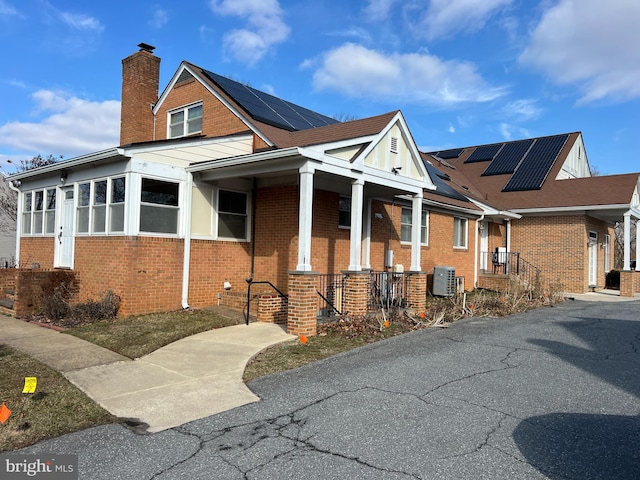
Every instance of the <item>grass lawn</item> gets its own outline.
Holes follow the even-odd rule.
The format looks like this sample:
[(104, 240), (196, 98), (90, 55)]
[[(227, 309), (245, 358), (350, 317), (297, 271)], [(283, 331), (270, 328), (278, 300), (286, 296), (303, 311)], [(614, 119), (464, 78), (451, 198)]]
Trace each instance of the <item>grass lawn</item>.
[[(244, 380), (249, 381), (258, 377), (291, 369), (392, 336), (434, 325), (444, 326), (448, 323), (470, 316), (497, 317), (542, 306), (540, 299), (531, 301), (522, 295), (488, 295), (480, 293), (463, 299), (431, 299), (426, 311), (412, 317), (398, 312), (384, 316), (379, 314), (357, 319), (340, 318), (330, 323), (318, 325), (318, 335), (310, 338), (304, 343), (297, 341), (268, 348), (255, 357), (245, 369)], [(0, 451), (12, 450), (52, 437), (117, 420), (87, 397), (58, 373), (37, 361), (6, 346), (0, 344), (0, 402), (4, 402), (13, 412), (5, 424), (0, 423)], [(74, 335), (133, 359), (143, 356), (184, 337), (212, 329), (238, 324), (244, 321), (242, 315), (228, 311), (220, 313), (204, 310), (163, 313), (96, 322), (66, 330), (67, 334)], [(38, 388), (35, 394), (21, 394), (26, 375), (38, 377)]]
[[(103, 409), (74, 386), (59, 373), (29, 356), (4, 345), (0, 345), (0, 403), (4, 402), (12, 412), (5, 423), (0, 423), (0, 452), (20, 448), (53, 437), (102, 424), (115, 422), (116, 418)], [(25, 377), (37, 377), (37, 388), (34, 394), (22, 394)]]
[(190, 311), (180, 311), (129, 317), (119, 319), (98, 321), (88, 325), (67, 329), (66, 333), (70, 334), (96, 344), (132, 359), (139, 358), (179, 339), (209, 330), (238, 324), (242, 323), (242, 319), (236, 316), (231, 318), (206, 310), (194, 310)]

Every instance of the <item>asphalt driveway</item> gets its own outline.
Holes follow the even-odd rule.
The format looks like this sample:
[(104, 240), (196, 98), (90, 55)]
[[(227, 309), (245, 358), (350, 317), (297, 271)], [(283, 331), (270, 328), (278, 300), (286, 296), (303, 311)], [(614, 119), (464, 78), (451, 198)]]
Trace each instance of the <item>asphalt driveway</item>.
[(377, 343), (294, 371), (255, 380), (248, 385), (263, 400), (156, 434), (138, 435), (119, 425), (99, 427), (43, 442), (19, 453), (78, 454), (82, 479), (392, 479), (640, 479), (640, 302), (598, 303), (570, 301), (556, 307), (540, 309), (502, 319), (469, 319), (443, 329), (421, 331)]

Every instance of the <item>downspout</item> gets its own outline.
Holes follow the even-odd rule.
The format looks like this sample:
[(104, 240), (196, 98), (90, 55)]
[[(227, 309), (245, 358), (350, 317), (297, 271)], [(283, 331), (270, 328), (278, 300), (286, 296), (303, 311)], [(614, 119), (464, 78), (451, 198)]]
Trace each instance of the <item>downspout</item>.
[(5, 183), (7, 183), (10, 189), (17, 193), (17, 199), (16, 222), (16, 239), (15, 262), (15, 266), (19, 266), (20, 246), (21, 242), (21, 238), (20, 231), (21, 233), (22, 216), (20, 213), (22, 209), (22, 201), (21, 190), (20, 190), (14, 186), (13, 181), (9, 181)]
[(485, 218), (484, 212), (481, 217), (476, 220), (475, 238), (474, 267), (474, 288), (477, 288), (478, 284), (478, 276), (479, 278), (478, 267), (479, 261), (478, 251), (480, 248), (478, 234), (480, 228)]
[(182, 290), (182, 308), (185, 310), (189, 310), (188, 297), (189, 291), (190, 258), (192, 214), (193, 174), (188, 172), (185, 195), (184, 222), (185, 226), (184, 237), (183, 273)]

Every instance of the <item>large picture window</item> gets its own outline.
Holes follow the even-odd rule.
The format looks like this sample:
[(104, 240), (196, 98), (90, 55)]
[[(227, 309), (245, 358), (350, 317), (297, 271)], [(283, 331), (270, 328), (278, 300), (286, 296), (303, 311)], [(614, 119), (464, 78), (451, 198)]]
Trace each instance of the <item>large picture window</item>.
[(23, 201), (22, 220), (22, 234), (28, 235), (31, 234), (36, 235), (53, 234), (55, 230), (56, 188), (51, 188), (24, 193)]
[(236, 192), (224, 190), (218, 190), (218, 231), (217, 233), (219, 238), (228, 238), (238, 240), (246, 240), (248, 237), (247, 229), (248, 223), (247, 221), (248, 217), (247, 210), (248, 194), (241, 192)]
[(148, 178), (142, 178), (142, 186), (140, 202), (140, 232), (178, 234), (179, 197), (179, 184), (175, 182), (171, 182)]
[(454, 248), (467, 248), (467, 242), (468, 220), (465, 218), (458, 217), (454, 217)]
[(169, 138), (174, 138), (181, 137), (202, 132), (202, 124), (203, 108), (201, 103), (197, 105), (193, 105), (169, 112)]
[[(402, 207), (401, 222), (401, 242), (411, 242), (412, 230), (412, 207)], [(428, 244), (428, 211), (423, 209), (421, 212), (421, 219), (420, 240), (421, 244), (426, 245)]]

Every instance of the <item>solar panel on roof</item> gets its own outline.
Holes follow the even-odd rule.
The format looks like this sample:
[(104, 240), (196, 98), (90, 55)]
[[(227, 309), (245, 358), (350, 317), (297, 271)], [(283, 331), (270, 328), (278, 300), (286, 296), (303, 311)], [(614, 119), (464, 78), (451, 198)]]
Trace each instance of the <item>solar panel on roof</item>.
[(503, 191), (520, 191), (540, 189), (564, 145), (568, 138), (568, 134), (536, 139), (534, 144), (503, 189)]
[(493, 160), (496, 155), (500, 150), (504, 144), (496, 144), (492, 145), (489, 145), (477, 147), (471, 155), (466, 159), (464, 163), (470, 163), (486, 161)]
[(447, 182), (449, 176), (441, 172), (428, 162), (425, 161), (424, 163), (427, 170), (432, 181), (436, 187), (435, 193), (450, 198), (464, 201), (468, 201), (467, 198), (452, 187)]
[(510, 143), (506, 143), (482, 174), (484, 176), (506, 174), (513, 173), (520, 162), (533, 143), (534, 139), (528, 139)]
[(335, 119), (310, 110), (227, 78), (205, 70), (205, 74), (218, 84), (226, 93), (256, 120), (281, 128), (289, 130), (301, 130), (338, 123)]
[(446, 159), (457, 158), (460, 156), (464, 149), (462, 148), (458, 148), (460, 149), (452, 149), (438, 152), (436, 155), (439, 158)]

